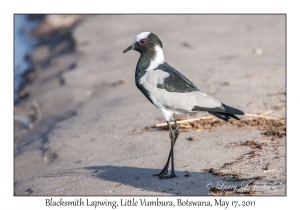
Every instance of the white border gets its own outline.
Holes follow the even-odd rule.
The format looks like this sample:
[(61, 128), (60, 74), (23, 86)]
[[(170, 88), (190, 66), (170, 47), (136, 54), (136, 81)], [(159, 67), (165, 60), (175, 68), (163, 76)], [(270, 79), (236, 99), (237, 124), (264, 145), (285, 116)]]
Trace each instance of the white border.
[[(298, 5), (295, 1), (259, 1), (255, 0), (247, 1), (187, 1), (159, 1), (155, 0), (147, 1), (90, 1), (63, 1), (53, 0), (40, 4), (40, 1), (15, 1), (2, 3), (1, 10), (1, 65), (1, 114), (2, 118), (1, 123), (1, 166), (1, 205), (3, 209), (19, 209), (23, 208), (38, 209), (49, 209), (49, 207), (45, 207), (45, 197), (14, 197), (13, 192), (13, 84), (13, 13), (107, 13), (206, 13), (287, 13), (287, 79), (288, 83), (287, 88), (287, 100), (288, 104), (287, 109), (287, 152), (288, 164), (287, 197), (220, 197), (225, 200), (256, 200), (258, 209), (276, 207), (276, 209), (283, 208), (290, 206), (299, 206), (297, 189), (299, 185), (297, 180), (299, 169), (299, 155), (298, 147), (300, 140), (298, 136), (299, 123), (297, 123), (295, 118), (298, 117), (299, 97), (299, 65), (299, 60), (300, 56), (299, 51), (299, 39), (300, 35), (299, 30), (300, 21)], [(201, 199), (213, 200), (218, 197), (201, 197)], [(167, 197), (171, 200), (176, 200), (176, 197)], [(71, 209), (71, 207), (64, 207), (64, 209)], [(74, 197), (66, 197), (71, 200)], [(120, 197), (113, 197), (112, 198), (117, 199)], [(249, 207), (246, 209), (253, 209)]]

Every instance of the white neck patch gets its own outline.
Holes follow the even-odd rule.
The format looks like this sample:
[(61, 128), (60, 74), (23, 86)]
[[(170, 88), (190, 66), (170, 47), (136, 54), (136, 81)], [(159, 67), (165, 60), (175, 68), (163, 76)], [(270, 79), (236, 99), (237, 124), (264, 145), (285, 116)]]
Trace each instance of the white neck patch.
[(142, 39), (146, 39), (149, 35), (151, 32), (143, 32), (139, 34), (135, 37), (134, 42), (134, 43), (138, 42)]
[(154, 60), (151, 60), (150, 63), (149, 67), (145, 70), (147, 71), (155, 69), (161, 64), (165, 62), (163, 51), (163, 49), (158, 45), (156, 45), (155, 48), (156, 54), (156, 58), (155, 56)]

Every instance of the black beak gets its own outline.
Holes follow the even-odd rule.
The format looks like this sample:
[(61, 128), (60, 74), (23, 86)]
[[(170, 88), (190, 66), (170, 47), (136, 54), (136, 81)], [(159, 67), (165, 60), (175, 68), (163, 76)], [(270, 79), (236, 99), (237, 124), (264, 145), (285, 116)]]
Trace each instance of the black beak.
[(125, 53), (131, 50), (135, 49), (135, 44), (133, 44), (127, 48), (122, 52)]

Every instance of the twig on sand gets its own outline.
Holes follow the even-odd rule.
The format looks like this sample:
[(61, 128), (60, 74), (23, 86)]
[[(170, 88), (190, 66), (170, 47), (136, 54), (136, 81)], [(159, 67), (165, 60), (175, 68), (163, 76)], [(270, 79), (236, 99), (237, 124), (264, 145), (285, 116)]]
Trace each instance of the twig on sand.
[(266, 112), (264, 113), (258, 115), (267, 115), (272, 113), (274, 111), (272, 110)]
[(261, 114), (259, 115), (246, 113), (244, 114), (247, 116), (261, 118), (272, 119), (277, 120), (281, 118), (266, 116)]
[(266, 112), (265, 113), (259, 114), (253, 114), (245, 113), (245, 116), (255, 117), (260, 118), (272, 119), (277, 120), (281, 118), (266, 116), (266, 115), (270, 114), (274, 111), (272, 110)]
[[(273, 110), (271, 110), (266, 112), (265, 112), (261, 114), (253, 114), (245, 113), (245, 116), (260, 118), (264, 118), (269, 119), (279, 120), (280, 118), (275, 117), (265, 116), (273, 112)], [(205, 119), (210, 119), (215, 117), (216, 116), (208, 115), (210, 116), (206, 116), (198, 118), (189, 119), (185, 120), (181, 120), (177, 121), (177, 124), (181, 124), (193, 122)], [(163, 127), (167, 126), (167, 123), (158, 123), (160, 124), (156, 124), (155, 127)], [(174, 125), (174, 122), (170, 122), (170, 125)], [(185, 125), (184, 125), (180, 127), (185, 127)]]

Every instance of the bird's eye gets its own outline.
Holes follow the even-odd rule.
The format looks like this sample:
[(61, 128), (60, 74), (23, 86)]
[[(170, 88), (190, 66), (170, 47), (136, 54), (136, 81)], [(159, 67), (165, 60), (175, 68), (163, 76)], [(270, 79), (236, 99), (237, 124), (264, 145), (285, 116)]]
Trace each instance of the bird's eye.
[(140, 42), (141, 44), (145, 44), (146, 42), (146, 40), (145, 39), (141, 39)]

